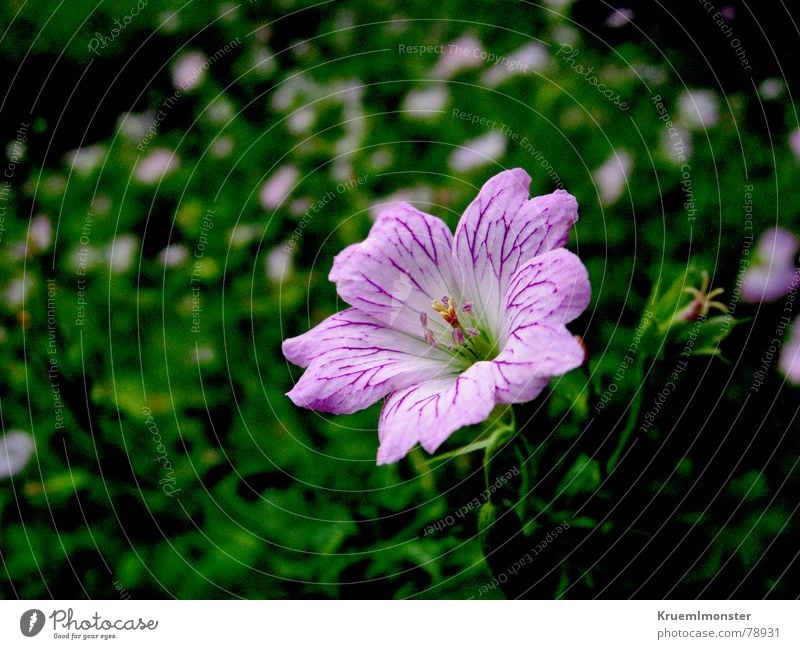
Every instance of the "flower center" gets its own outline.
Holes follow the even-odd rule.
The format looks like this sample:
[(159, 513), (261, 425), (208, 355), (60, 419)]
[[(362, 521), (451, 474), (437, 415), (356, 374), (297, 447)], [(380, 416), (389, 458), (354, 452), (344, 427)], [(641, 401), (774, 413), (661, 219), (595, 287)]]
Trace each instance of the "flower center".
[(490, 360), (498, 354), (497, 343), (490, 335), (487, 327), (481, 325), (475, 313), (472, 302), (465, 301), (458, 308), (456, 299), (450, 296), (445, 296), (440, 300), (434, 300), (432, 307), (433, 311), (440, 316), (449, 329), (438, 322), (439, 326), (433, 325), (437, 333), (429, 327), (428, 313), (420, 312), (420, 319), (423, 329), (423, 337), (431, 346), (444, 348), (458, 358), (468, 367), (477, 361)]

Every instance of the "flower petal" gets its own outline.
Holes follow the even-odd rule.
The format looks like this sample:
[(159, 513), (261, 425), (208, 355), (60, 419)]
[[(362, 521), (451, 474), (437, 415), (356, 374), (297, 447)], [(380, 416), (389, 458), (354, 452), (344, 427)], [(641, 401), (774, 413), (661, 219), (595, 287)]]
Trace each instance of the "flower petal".
[(422, 212), (407, 203), (403, 203), (381, 213), (366, 239), (351, 251), (351, 247), (345, 250), (346, 257), (335, 262), (333, 275), (337, 282), (338, 293), (347, 302), (378, 320), (399, 330), (418, 336), (422, 334), (419, 315), (430, 310), (433, 301), (452, 294), (457, 284), (453, 277), (452, 234), (440, 219)]
[(505, 296), (505, 326), (501, 338), (502, 345), (517, 329), (537, 323), (546, 323), (552, 325), (563, 325), (570, 322), (580, 315), (588, 306), (591, 295), (591, 288), (586, 268), (575, 254), (565, 249), (557, 249), (534, 258), (521, 267), (512, 279)]
[(328, 277), (331, 282), (337, 283), (341, 275), (343, 269), (346, 265), (353, 254), (359, 247), (362, 244), (359, 242), (348, 246), (335, 256), (334, 258), (332, 267)]
[(577, 256), (564, 249), (557, 249), (536, 257), (524, 265), (512, 278), (505, 297), (505, 324), (501, 338), (502, 352), (493, 361), (498, 401), (505, 403), (516, 403), (532, 400), (545, 388), (550, 378), (561, 375), (582, 365), (585, 355), (584, 348), (564, 326), (583, 312), (589, 303), (591, 291), (587, 271)]
[(782, 349), (779, 360), (779, 368), (789, 382), (795, 385), (800, 385), (800, 338), (792, 338)]
[(533, 325), (519, 327), (512, 335), (501, 354), (492, 362), (496, 385), (496, 399), (502, 403), (520, 403), (532, 400), (541, 393), (551, 378), (562, 375), (580, 366), (585, 360), (585, 350), (579, 341), (563, 326), (554, 326), (538, 323)]
[(757, 248), (757, 255), (762, 262), (768, 265), (779, 266), (787, 266), (794, 267), (797, 253), (800, 248), (800, 242), (793, 233), (782, 227), (775, 227), (767, 230), (760, 236)]
[(797, 285), (796, 274), (800, 272), (792, 267), (773, 267), (754, 265), (747, 269), (742, 277), (741, 293), (744, 300), (749, 303), (755, 304), (763, 302), (773, 302), (788, 294), (793, 286)]
[(287, 394), (296, 405), (320, 411), (340, 414), (351, 413), (369, 406), (393, 391), (449, 373), (447, 365), (450, 356), (440, 349), (432, 347), (423, 341), (394, 330), (354, 308), (333, 315), (305, 334), (283, 341), (283, 352), (287, 359), (294, 363), (307, 368), (292, 390)]
[(398, 461), (418, 442), (431, 454), (453, 433), (463, 426), (479, 423), (487, 418), (495, 405), (494, 394), (495, 390), (492, 366), (490, 362), (478, 362), (460, 375), (432, 380), (396, 392), (389, 396), (382, 410), (379, 425), (380, 446), (378, 453), (378, 464), (386, 464)]
[(513, 274), (528, 260), (547, 251), (561, 247), (566, 243), (571, 226), (578, 220), (578, 205), (576, 199), (564, 190), (529, 199), (530, 177), (523, 169), (514, 169), (501, 172), (485, 183), (475, 200), (467, 208), (456, 230), (454, 246), (454, 253), (463, 270), (463, 295), (482, 310), (481, 316), (495, 332), (499, 332), (503, 296)]

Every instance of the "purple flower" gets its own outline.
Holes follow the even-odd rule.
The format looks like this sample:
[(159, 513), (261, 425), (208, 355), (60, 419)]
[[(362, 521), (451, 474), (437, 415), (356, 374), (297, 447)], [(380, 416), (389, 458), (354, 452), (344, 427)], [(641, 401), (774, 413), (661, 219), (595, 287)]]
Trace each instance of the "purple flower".
[(793, 322), (788, 342), (783, 345), (779, 361), (779, 369), (786, 377), (789, 382), (800, 386), (800, 317)]
[(577, 256), (563, 248), (579, 213), (576, 199), (564, 190), (529, 199), (530, 176), (519, 168), (492, 177), (465, 211), (453, 236), (445, 223), (404, 203), (382, 212), (365, 241), (348, 247), (335, 258), (330, 276), (343, 300), (353, 307), (332, 316), (307, 333), (284, 341), (283, 353), (292, 363), (308, 368), (288, 395), (297, 406), (341, 414), (363, 409), (386, 397), (379, 423), (378, 465), (399, 461), (417, 442), (431, 454), (457, 429), (486, 420), (496, 403), (526, 402), (536, 397), (552, 378), (580, 366), (586, 357), (582, 345), (565, 327), (587, 307), (591, 295), (587, 271)]
[(756, 258), (742, 278), (742, 296), (749, 303), (771, 302), (779, 299), (788, 293), (797, 280), (795, 276), (798, 271), (795, 264), (795, 259), (800, 243), (794, 235), (784, 228), (777, 227), (765, 231), (761, 236), (757, 245)]

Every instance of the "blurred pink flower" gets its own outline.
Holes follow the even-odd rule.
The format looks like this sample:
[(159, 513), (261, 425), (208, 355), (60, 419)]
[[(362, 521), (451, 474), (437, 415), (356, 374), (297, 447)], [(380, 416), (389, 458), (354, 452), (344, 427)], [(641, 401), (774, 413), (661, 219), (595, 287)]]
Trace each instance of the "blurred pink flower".
[(172, 78), (173, 86), (177, 89), (185, 91), (189, 91), (195, 88), (204, 80), (206, 71), (209, 66), (207, 58), (199, 51), (183, 53), (175, 62), (172, 69)]
[(625, 151), (615, 151), (593, 174), (594, 180), (598, 187), (600, 202), (604, 205), (611, 205), (621, 197), (628, 185), (628, 179), (633, 163), (632, 157)]
[(763, 232), (757, 245), (755, 258), (743, 276), (741, 289), (744, 300), (751, 303), (769, 302), (777, 300), (786, 295), (797, 281), (796, 257), (800, 243), (795, 235), (782, 227), (776, 227)]
[(135, 171), (136, 178), (142, 183), (151, 185), (155, 184), (178, 167), (180, 162), (179, 157), (173, 151), (163, 148), (156, 148), (139, 161)]
[(270, 211), (276, 209), (291, 193), (300, 175), (299, 171), (294, 165), (285, 165), (277, 170), (263, 185), (260, 192), (260, 203), (264, 209)]
[(800, 162), (800, 128), (797, 128), (790, 134), (789, 139), (790, 147), (796, 159)]

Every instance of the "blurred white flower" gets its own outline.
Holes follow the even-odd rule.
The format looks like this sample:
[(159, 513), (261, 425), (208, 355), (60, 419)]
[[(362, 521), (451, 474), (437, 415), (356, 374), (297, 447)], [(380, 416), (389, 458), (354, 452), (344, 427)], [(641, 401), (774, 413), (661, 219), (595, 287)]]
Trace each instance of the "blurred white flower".
[(684, 124), (692, 128), (700, 129), (712, 127), (718, 123), (720, 116), (717, 94), (709, 90), (684, 91), (679, 99), (679, 115)]
[(466, 142), (452, 153), (449, 158), (448, 164), (453, 171), (465, 172), (497, 161), (504, 155), (507, 145), (507, 140), (504, 135), (496, 131), (491, 131), (481, 136)]
[(133, 141), (138, 141), (145, 137), (153, 122), (154, 116), (150, 113), (123, 113), (118, 119), (117, 124), (117, 128), (121, 135), (126, 138)]
[(27, 152), (27, 144), (18, 139), (10, 142), (6, 148), (6, 158), (10, 161), (17, 163), (25, 159)]
[(615, 9), (606, 19), (605, 23), (608, 27), (615, 28), (619, 28), (624, 26), (633, 20), (634, 14), (630, 8), (624, 7)]
[(481, 66), (484, 60), (482, 56), (485, 52), (481, 43), (475, 36), (467, 35), (459, 38), (446, 45), (443, 52), (432, 71), (433, 76), (440, 78), (449, 78), (464, 70), (473, 69)]
[(394, 163), (394, 155), (390, 148), (379, 148), (370, 156), (369, 161), (373, 171), (382, 171), (387, 169)]
[(227, 22), (233, 22), (239, 17), (241, 5), (231, 2), (223, 2), (218, 9), (218, 14), (221, 20)]
[(100, 144), (85, 146), (67, 153), (65, 157), (66, 164), (76, 173), (83, 176), (91, 174), (106, 159), (106, 147)]
[(29, 274), (14, 278), (7, 287), (3, 295), (5, 304), (12, 309), (17, 309), (23, 306), (29, 293), (33, 286), (33, 280)]
[(435, 118), (443, 112), (449, 99), (449, 90), (442, 84), (437, 84), (411, 91), (406, 95), (402, 105), (402, 110), (405, 116), (412, 119), (419, 119), (423, 120)]
[(693, 142), (691, 132), (684, 125), (674, 123), (672, 132), (666, 128), (662, 130), (661, 148), (664, 155), (676, 165), (682, 164), (687, 160), (691, 158), (693, 151)]
[(94, 214), (104, 216), (109, 214), (112, 205), (111, 200), (106, 194), (97, 194), (92, 203), (92, 211)]
[(600, 201), (605, 206), (613, 204), (621, 197), (628, 183), (628, 177), (632, 168), (633, 161), (631, 156), (625, 150), (620, 150), (611, 155), (593, 174), (594, 181), (598, 187)]
[(210, 122), (217, 125), (222, 125), (232, 120), (235, 115), (235, 111), (231, 102), (226, 97), (221, 97), (209, 105), (206, 111), (206, 114)]
[(178, 12), (165, 11), (158, 14), (156, 19), (160, 30), (165, 33), (170, 34), (178, 30), (181, 24)]
[(290, 132), (296, 135), (307, 133), (313, 125), (316, 117), (313, 107), (305, 106), (292, 113), (287, 119), (287, 127)]
[(17, 430), (11, 430), (7, 434), (0, 438), (0, 478), (6, 478), (19, 474), (28, 464), (35, 450), (35, 445), (32, 437), (27, 433)]
[(559, 22), (552, 28), (552, 39), (554, 43), (561, 45), (565, 44), (574, 46), (577, 45), (580, 39), (580, 32), (575, 28), (563, 22)]
[(211, 154), (217, 158), (223, 158), (231, 154), (234, 148), (234, 142), (232, 138), (225, 136), (219, 136), (213, 139), (211, 146)]
[(216, 361), (216, 352), (212, 347), (199, 345), (191, 352), (191, 359), (194, 365), (206, 365)]
[(269, 48), (257, 46), (252, 50), (251, 61), (252, 72), (262, 77), (268, 77), (276, 70), (277, 66), (274, 53)]
[(172, 66), (172, 80), (174, 88), (186, 91), (190, 91), (202, 83), (209, 65), (208, 61), (203, 53), (196, 51), (181, 54)]
[(229, 245), (233, 248), (241, 248), (250, 244), (258, 238), (260, 234), (260, 230), (255, 224), (239, 223), (231, 230), (229, 237)]
[(289, 212), (294, 216), (299, 216), (304, 215), (310, 208), (313, 202), (307, 197), (301, 197), (291, 201), (289, 205)]
[(793, 130), (789, 137), (789, 144), (792, 151), (796, 159), (800, 162), (800, 128), (796, 128), (798, 129)]
[(541, 72), (547, 69), (551, 61), (547, 49), (541, 42), (532, 41), (507, 55), (508, 60), (502, 63), (497, 63), (484, 72), (481, 78), (482, 83), (491, 87), (495, 87), (507, 79), (516, 76), (528, 74), (532, 72)]
[(170, 244), (159, 253), (159, 260), (162, 265), (168, 268), (172, 268), (177, 267), (186, 262), (189, 257), (189, 251), (183, 244)]
[(265, 268), (267, 277), (269, 281), (275, 284), (279, 284), (284, 281), (291, 275), (293, 254), (293, 248), (289, 248), (285, 243), (277, 246), (268, 252), (265, 258)]
[(106, 260), (108, 264), (110, 272), (120, 274), (128, 272), (132, 267), (135, 260), (138, 247), (138, 240), (136, 236), (129, 234), (118, 235), (106, 248)]
[(277, 86), (272, 95), (271, 101), (271, 105), (274, 110), (278, 112), (285, 112), (294, 106), (301, 96), (306, 95), (313, 95), (320, 87), (304, 73), (301, 72), (288, 78)]
[(155, 184), (178, 167), (180, 163), (179, 157), (173, 151), (163, 148), (156, 148), (140, 160), (135, 171), (135, 175), (138, 180), (145, 184)]
[(778, 98), (783, 94), (784, 88), (783, 82), (777, 78), (772, 77), (764, 80), (759, 87), (759, 93), (764, 99), (773, 100)]
[(270, 211), (275, 209), (289, 196), (295, 185), (299, 177), (300, 173), (296, 166), (290, 165), (285, 165), (274, 172), (272, 176), (265, 182), (260, 191), (260, 203), (264, 209)]
[(31, 223), (28, 230), (28, 237), (29, 249), (34, 255), (47, 249), (52, 242), (53, 234), (53, 229), (50, 219), (44, 215), (38, 215), (32, 219)]

